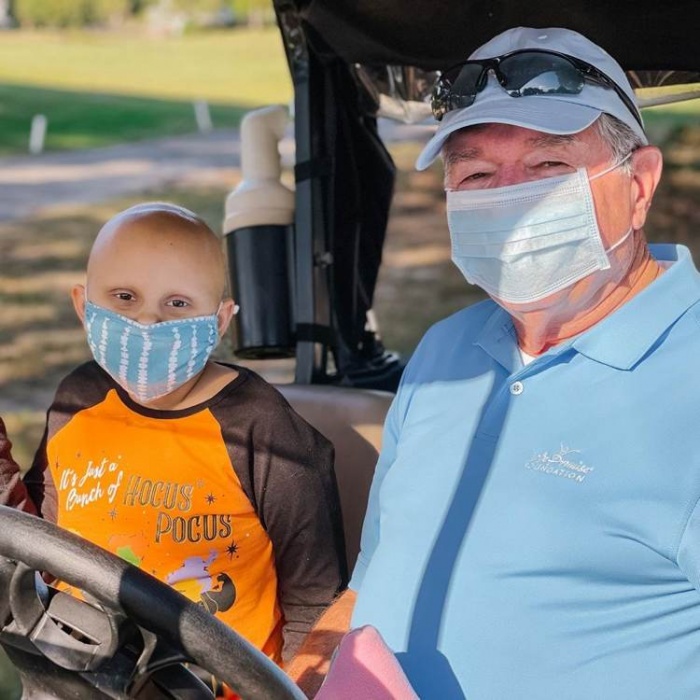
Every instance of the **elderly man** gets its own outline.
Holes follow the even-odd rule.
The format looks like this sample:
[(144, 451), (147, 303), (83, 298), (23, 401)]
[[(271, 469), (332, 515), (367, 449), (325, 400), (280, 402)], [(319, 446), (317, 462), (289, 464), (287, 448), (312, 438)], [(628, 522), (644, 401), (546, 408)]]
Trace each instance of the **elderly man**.
[[(441, 124), (417, 161), (423, 169), (442, 151), (453, 259), (469, 281), (480, 286), (492, 297), (437, 324), (426, 334), (408, 366), (388, 418), (363, 532), (362, 551), (347, 593), (330, 610), (318, 630), (340, 629), (370, 624), (378, 628), (422, 700), (700, 699), (700, 450), (692, 448), (700, 407), (700, 381), (694, 366), (700, 353), (700, 279), (686, 248), (646, 245), (642, 228), (661, 172), (661, 152), (648, 144), (631, 89), (620, 66), (602, 49), (569, 29), (516, 29), (501, 34), (476, 51), (466, 63), (444, 74), (434, 92), (433, 109)], [(304, 681), (301, 657), (295, 671)], [(324, 650), (307, 646), (309, 657)]]

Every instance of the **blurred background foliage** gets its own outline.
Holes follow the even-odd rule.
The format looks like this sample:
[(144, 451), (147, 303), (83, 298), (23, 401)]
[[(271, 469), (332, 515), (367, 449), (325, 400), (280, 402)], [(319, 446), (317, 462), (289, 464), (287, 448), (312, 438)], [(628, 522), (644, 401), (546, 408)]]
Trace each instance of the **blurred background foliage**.
[(5, 0), (0, 6), (4, 5), (6, 21), (23, 28), (70, 28), (101, 27), (119, 25), (129, 22), (144, 22), (153, 28), (164, 30), (181, 31), (190, 28), (243, 24), (247, 25), (274, 22), (274, 15), (269, 0)]

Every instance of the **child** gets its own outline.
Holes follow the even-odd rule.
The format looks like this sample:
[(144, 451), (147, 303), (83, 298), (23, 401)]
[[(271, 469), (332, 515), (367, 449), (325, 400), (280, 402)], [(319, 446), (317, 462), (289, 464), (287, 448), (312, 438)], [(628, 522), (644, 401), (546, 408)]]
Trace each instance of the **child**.
[[(249, 370), (208, 359), (235, 313), (233, 300), (225, 296), (225, 265), (219, 240), (198, 216), (175, 205), (152, 203), (131, 207), (108, 222), (97, 235), (88, 262), (86, 284), (73, 287), (72, 298), (94, 358), (64, 378), (48, 413), (45, 436), (24, 482), (31, 501), (26, 507), (134, 563), (200, 603), (276, 661), (281, 661), (284, 629), (285, 659), (290, 656), (317, 616), (344, 584), (342, 534), (331, 443), (302, 420), (275, 389)], [(21, 504), (23, 496), (15, 493), (13, 502)]]

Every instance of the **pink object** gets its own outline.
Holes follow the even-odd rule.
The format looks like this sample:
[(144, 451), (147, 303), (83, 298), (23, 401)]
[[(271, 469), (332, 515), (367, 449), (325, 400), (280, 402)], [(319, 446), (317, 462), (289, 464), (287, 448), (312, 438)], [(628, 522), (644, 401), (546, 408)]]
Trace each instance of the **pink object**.
[(376, 629), (371, 626), (364, 626), (348, 632), (343, 638), (333, 658), (329, 672), (321, 688), (316, 696), (316, 700), (420, 700), (411, 687), (399, 663)]

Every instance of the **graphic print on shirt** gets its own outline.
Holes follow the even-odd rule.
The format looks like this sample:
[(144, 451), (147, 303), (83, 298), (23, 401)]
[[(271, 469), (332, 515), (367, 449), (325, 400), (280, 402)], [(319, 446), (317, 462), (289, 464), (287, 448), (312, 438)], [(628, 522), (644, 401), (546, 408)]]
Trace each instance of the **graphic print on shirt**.
[(206, 560), (199, 557), (192, 557), (187, 560), (180, 569), (166, 577), (166, 582), (194, 601), (199, 597), (199, 603), (211, 613), (223, 612), (231, 608), (235, 601), (236, 595), (235, 585), (227, 574), (221, 573), (216, 577), (216, 581), (208, 575), (209, 568), (216, 557), (216, 551), (212, 551), (210, 557)]
[[(206, 487), (205, 480), (199, 480), (195, 484), (155, 481), (133, 473), (125, 483), (125, 470), (119, 466), (123, 455), (118, 455), (113, 461), (104, 456), (99, 464), (90, 459), (83, 471), (67, 467), (62, 468), (57, 490), (65, 500), (65, 511), (81, 510), (92, 503), (109, 504), (108, 514), (113, 524), (118, 520), (120, 507), (150, 507), (156, 510), (155, 527), (152, 536), (156, 544), (168, 539), (176, 544), (226, 540), (226, 550), (231, 558), (238, 553), (238, 545), (232, 537), (233, 528), (230, 514), (191, 514), (195, 492)], [(226, 611), (234, 605), (237, 587), (227, 573), (210, 574), (210, 569), (217, 557), (218, 551), (213, 548), (207, 557), (196, 556), (187, 558), (179, 569), (165, 575), (166, 582), (213, 613)], [(109, 537), (109, 549), (133, 565), (143, 566), (149, 547), (147, 537), (116, 534)], [(209, 490), (203, 500), (210, 505), (216, 503), (217, 498)]]
[(546, 451), (534, 454), (532, 458), (526, 462), (525, 467), (529, 470), (571, 480), (575, 483), (583, 483), (588, 475), (594, 471), (594, 467), (587, 465), (577, 457), (583, 451), (576, 449), (572, 449), (561, 443), (559, 450), (550, 453)]
[(237, 477), (221, 435), (220, 426), (208, 412), (164, 420), (137, 414), (125, 406), (114, 391), (108, 393), (103, 402), (81, 412), (53, 436), (48, 445), (49, 464), (59, 500), (59, 525), (86, 538), (159, 578), (263, 647), (277, 624), (280, 616), (276, 593), (276, 576), (271, 542)]

